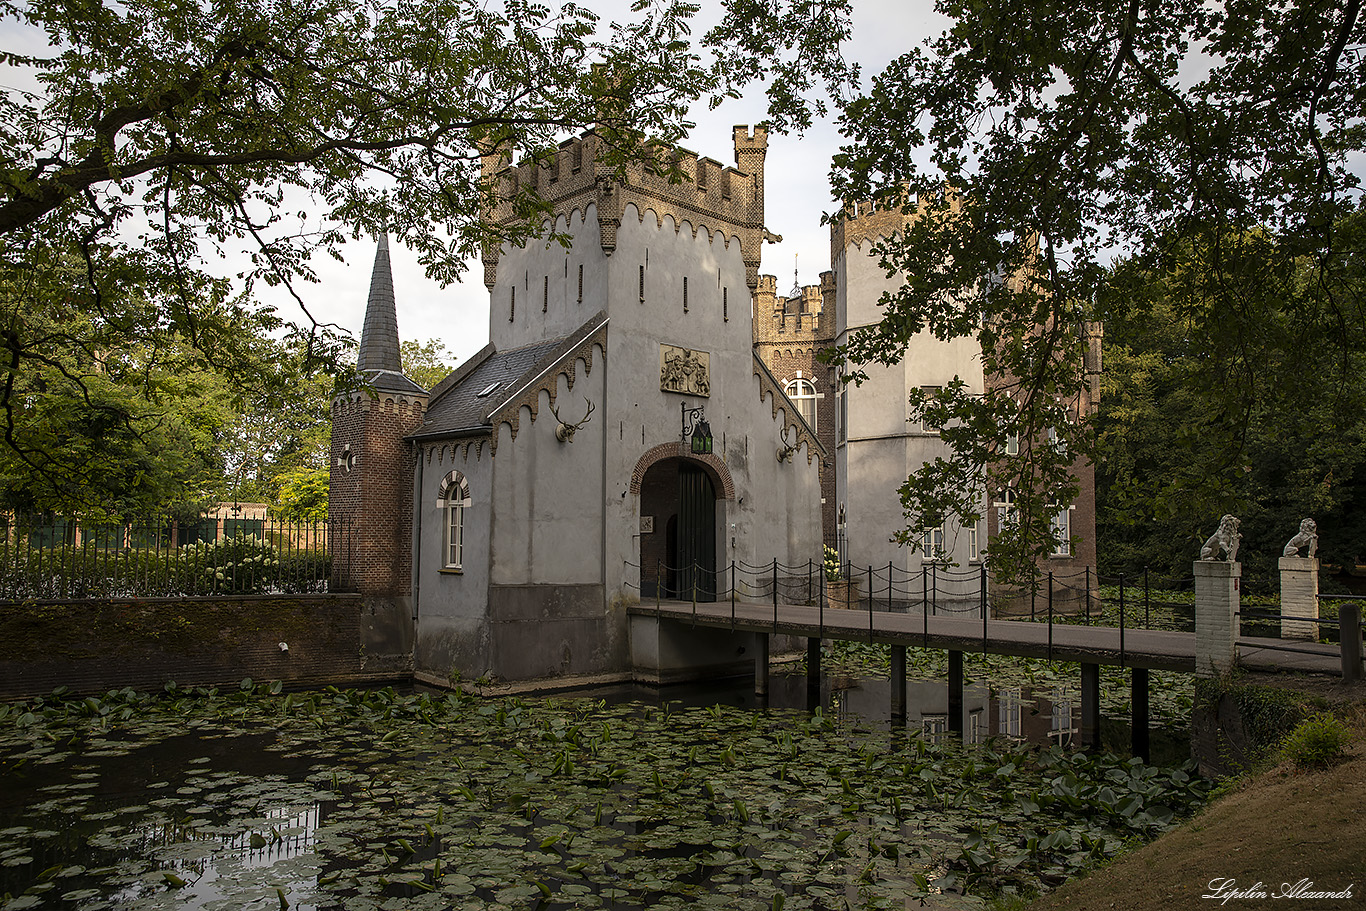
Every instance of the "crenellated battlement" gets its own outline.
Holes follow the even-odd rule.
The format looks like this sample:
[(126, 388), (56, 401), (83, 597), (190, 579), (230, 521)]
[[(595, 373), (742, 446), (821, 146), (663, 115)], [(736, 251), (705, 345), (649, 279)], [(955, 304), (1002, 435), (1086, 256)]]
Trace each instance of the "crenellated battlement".
[(777, 294), (777, 278), (771, 275), (760, 275), (755, 296), (754, 319), (754, 337), (756, 344), (775, 343), (811, 343), (821, 346), (834, 338), (835, 296), (835, 279), (833, 271), (821, 272), (821, 284), (800, 287), (800, 297), (788, 297)]
[[(627, 166), (625, 181), (615, 180), (601, 140), (593, 131), (565, 141), (551, 155), (526, 158), (512, 165), (512, 149), (485, 147), (483, 171), (498, 200), (489, 216), (494, 223), (513, 218), (511, 201), (521, 189), (529, 188), (551, 204), (556, 219), (594, 207), (599, 225), (599, 239), (605, 254), (613, 254), (626, 205), (634, 204), (638, 212), (654, 211), (659, 219), (670, 214), (677, 226), (686, 221), (695, 228), (740, 238), (751, 290), (756, 282), (763, 231), (763, 169), (767, 146), (766, 128), (737, 126), (733, 132), (737, 167), (730, 167), (686, 149), (655, 148), (656, 168), (643, 161)], [(490, 244), (484, 249), (485, 283), (491, 290), (496, 281), (499, 251)], [(669, 173), (678, 171), (683, 179), (671, 182)]]
[[(930, 200), (924, 196), (920, 198), (915, 209), (910, 212), (903, 211), (904, 196), (902, 200), (877, 203), (866, 201), (846, 207), (839, 217), (831, 221), (831, 254), (832, 262), (844, 253), (849, 246), (861, 246), (866, 242), (891, 237), (929, 208)], [(962, 205), (961, 195), (947, 188), (943, 191), (948, 194), (949, 213), (954, 216), (961, 211)]]

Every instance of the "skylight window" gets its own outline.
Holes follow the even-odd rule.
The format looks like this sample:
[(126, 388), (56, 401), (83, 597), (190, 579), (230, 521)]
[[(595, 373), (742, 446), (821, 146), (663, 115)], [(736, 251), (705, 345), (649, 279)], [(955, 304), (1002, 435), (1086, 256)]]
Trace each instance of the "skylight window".
[(479, 393), (477, 397), (485, 397), (491, 394), (501, 386), (501, 382), (494, 382)]

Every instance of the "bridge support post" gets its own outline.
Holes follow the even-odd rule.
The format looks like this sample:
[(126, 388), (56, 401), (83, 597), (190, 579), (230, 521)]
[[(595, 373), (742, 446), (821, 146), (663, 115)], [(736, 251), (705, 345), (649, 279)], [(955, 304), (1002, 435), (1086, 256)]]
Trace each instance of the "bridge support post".
[(1081, 728), (1080, 733), (1082, 748), (1093, 750), (1100, 748), (1100, 665), (1092, 663), (1081, 663)]
[(963, 715), (963, 686), (964, 682), (963, 665), (963, 655), (961, 651), (950, 650), (948, 654), (949, 662), (948, 716), (948, 730), (952, 733), (956, 733), (961, 741), (964, 730)]
[(1362, 641), (1360, 607), (1356, 604), (1343, 604), (1339, 609), (1341, 662), (1344, 683), (1360, 680), (1362, 676)]
[(1149, 672), (1147, 668), (1134, 667), (1131, 671), (1131, 753), (1146, 762), (1150, 762), (1149, 711)]
[(807, 705), (809, 711), (814, 711), (821, 703), (822, 668), (821, 639), (816, 637), (809, 637), (807, 644)]
[(754, 691), (756, 696), (766, 697), (769, 692), (769, 657), (770, 635), (766, 633), (755, 633), (755, 644)]
[(1237, 613), (1240, 599), (1241, 563), (1210, 560), (1199, 560), (1194, 563), (1195, 597), (1196, 672), (1198, 676), (1214, 677), (1232, 669), (1236, 659), (1235, 643), (1238, 633)]
[(902, 645), (892, 645), (890, 654), (891, 662), (890, 666), (891, 714), (892, 720), (904, 722), (906, 718), (906, 647)]

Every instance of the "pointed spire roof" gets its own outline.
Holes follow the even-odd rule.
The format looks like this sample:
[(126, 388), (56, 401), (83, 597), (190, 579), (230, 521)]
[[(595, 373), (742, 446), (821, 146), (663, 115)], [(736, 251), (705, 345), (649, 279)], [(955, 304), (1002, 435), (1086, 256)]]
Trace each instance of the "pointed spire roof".
[(381, 234), (378, 241), (359, 350), (358, 367), (362, 372), (379, 371), (401, 372), (396, 315), (396, 308), (387, 238), (387, 234)]
[(386, 233), (379, 236), (358, 355), (358, 370), (380, 389), (404, 392), (411, 392), (422, 388), (403, 375), (396, 315), (396, 302)]

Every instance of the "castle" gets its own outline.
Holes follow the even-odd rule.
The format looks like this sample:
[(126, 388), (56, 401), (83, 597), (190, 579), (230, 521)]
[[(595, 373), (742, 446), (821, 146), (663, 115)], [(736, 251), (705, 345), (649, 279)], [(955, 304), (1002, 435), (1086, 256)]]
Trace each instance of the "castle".
[[(773, 277), (759, 275), (764, 228), (765, 129), (734, 128), (734, 168), (680, 150), (667, 162), (684, 180), (638, 165), (616, 180), (593, 132), (565, 142), (553, 158), (514, 164), (507, 148), (486, 148), (482, 167), (500, 202), (488, 217), (495, 223), (512, 217), (509, 199), (528, 185), (552, 208), (551, 230), (570, 244), (487, 245), (482, 259), (490, 300), (489, 344), (429, 391), (403, 376), (386, 240), (377, 251), (357, 365), (369, 388), (334, 400), (329, 519), (348, 528), (349, 585), (409, 624), (416, 678), (431, 683), (488, 675), (505, 680), (630, 678), (661, 682), (744, 666), (745, 637), (664, 632), (656, 620), (627, 616), (626, 605), (643, 598), (712, 599), (744, 586), (734, 567), (820, 565), (823, 539), (854, 562), (918, 569), (920, 559), (888, 542), (901, 520), (895, 488), (943, 445), (932, 428), (906, 427), (906, 389), (962, 377), (981, 386), (972, 343), (914, 339), (903, 366), (882, 371), (857, 390), (843, 387), (815, 353), (876, 317), (876, 299), (888, 280), (865, 250), (870, 239), (897, 228), (886, 213), (866, 212), (832, 228), (833, 268), (815, 285), (780, 298)], [(963, 566), (979, 560), (989, 529), (942, 529), (931, 543)]]
[(598, 140), (591, 133), (564, 144), (552, 162), (513, 165), (502, 150), (490, 151), (484, 166), (505, 200), (524, 181), (554, 205), (554, 229), (573, 238), (569, 248), (538, 243), (485, 251), (485, 281), (491, 296), (489, 344), (430, 392), (402, 377), (386, 247), (377, 254), (358, 366), (375, 391), (337, 398), (333, 411), (331, 519), (351, 524), (360, 560), (352, 582), (365, 595), (406, 606), (413, 623), (415, 673), (428, 682), (487, 674), (506, 680), (630, 675), (651, 681), (743, 663), (744, 639), (731, 648), (709, 641), (687, 656), (650, 621), (627, 617), (624, 606), (643, 597), (713, 598), (727, 587), (730, 564), (804, 564), (820, 555), (820, 463), (829, 456), (753, 349), (750, 304), (757, 287), (763, 213), (764, 130), (735, 129), (736, 169), (686, 155), (675, 162), (690, 179), (678, 184), (637, 167), (623, 183), (598, 172)]

